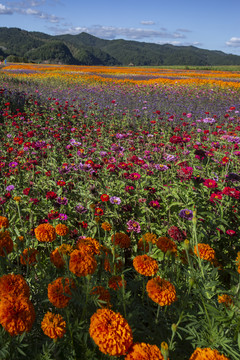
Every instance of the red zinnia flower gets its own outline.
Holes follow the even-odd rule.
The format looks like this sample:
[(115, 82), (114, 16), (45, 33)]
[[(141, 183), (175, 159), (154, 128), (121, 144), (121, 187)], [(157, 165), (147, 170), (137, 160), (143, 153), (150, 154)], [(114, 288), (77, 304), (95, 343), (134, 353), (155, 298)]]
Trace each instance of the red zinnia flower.
[(218, 186), (217, 182), (215, 180), (209, 179), (205, 179), (203, 183), (203, 185), (209, 188), (217, 188)]
[(105, 202), (109, 200), (109, 195), (105, 194), (102, 194), (100, 198), (102, 202)]
[(95, 215), (96, 216), (100, 216), (104, 214), (103, 210), (100, 208), (99, 207), (95, 208), (94, 216)]

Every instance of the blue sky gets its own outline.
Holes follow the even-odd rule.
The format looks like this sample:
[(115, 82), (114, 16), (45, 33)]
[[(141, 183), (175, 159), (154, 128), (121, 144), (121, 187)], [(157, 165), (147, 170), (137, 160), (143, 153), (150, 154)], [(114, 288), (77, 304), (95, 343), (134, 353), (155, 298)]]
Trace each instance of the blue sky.
[(77, 34), (83, 31), (98, 37), (106, 39), (123, 39), (157, 43), (162, 44), (169, 43), (175, 45), (191, 45), (210, 50), (220, 50), (224, 52), (240, 55), (240, 1), (236, 0), (221, 1), (217, 0), (203, 0), (199, 1), (189, 0), (118, 0), (18, 0), (0, 0), (0, 27), (16, 27), (30, 31), (38, 31), (53, 35), (62, 34)]

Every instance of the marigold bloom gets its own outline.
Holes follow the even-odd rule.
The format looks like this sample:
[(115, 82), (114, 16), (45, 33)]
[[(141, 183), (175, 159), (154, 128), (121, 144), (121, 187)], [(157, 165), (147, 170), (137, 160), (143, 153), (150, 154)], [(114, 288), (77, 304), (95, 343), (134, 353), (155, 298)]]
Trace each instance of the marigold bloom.
[(111, 310), (107, 309), (98, 309), (96, 313), (92, 315), (90, 322), (89, 333), (98, 347), (101, 352), (113, 356), (117, 356), (126, 355), (127, 352), (132, 344), (133, 340), (132, 331), (129, 325), (120, 313), (116, 313)]
[(31, 265), (35, 265), (37, 262), (36, 255), (39, 253), (38, 250), (37, 250), (33, 248), (25, 248), (21, 256), (20, 257), (20, 261), (22, 265), (27, 265), (27, 264)]
[(97, 295), (99, 300), (104, 302), (100, 304), (101, 308), (108, 307), (110, 306), (110, 295), (109, 291), (102, 286), (97, 286), (93, 288), (90, 294), (93, 295)]
[(240, 252), (237, 253), (236, 264), (237, 268), (237, 272), (240, 273)]
[(145, 254), (146, 255), (140, 255), (136, 256), (133, 260), (133, 265), (136, 271), (142, 275), (148, 276), (152, 276), (156, 274), (158, 270), (158, 264), (156, 260)]
[(223, 295), (219, 295), (218, 298), (218, 303), (223, 304), (227, 307), (228, 307), (233, 304), (233, 301), (231, 296), (227, 294), (221, 294)]
[(95, 271), (97, 266), (97, 262), (95, 258), (90, 254), (81, 251), (76, 249), (71, 253), (70, 257), (69, 266), (69, 270), (77, 276), (85, 276), (93, 274)]
[(113, 276), (109, 279), (108, 284), (109, 288), (110, 288), (116, 291), (123, 287), (123, 283), (125, 288), (126, 286), (126, 282), (124, 279), (124, 283), (122, 277), (118, 275), (115, 275)]
[(9, 227), (9, 222), (7, 218), (3, 216), (0, 216), (0, 230), (2, 227), (7, 228)]
[(175, 242), (168, 238), (163, 236), (163, 237), (158, 238), (157, 242), (156, 243), (157, 247), (163, 252), (165, 253), (168, 252), (175, 254), (177, 253), (177, 246)]
[(51, 242), (55, 240), (56, 238), (56, 233), (55, 229), (52, 225), (48, 223), (43, 223), (45, 224), (41, 224), (34, 230), (37, 240), (41, 242)]
[(31, 330), (33, 323), (35, 319), (35, 313), (34, 308), (31, 302), (25, 297), (8, 296), (1, 299), (0, 304), (0, 323), (11, 336), (18, 335), (22, 334), (24, 332), (28, 332)]
[(6, 274), (8, 275), (3, 275), (0, 279), (0, 298), (6, 297), (8, 295), (14, 297), (19, 297), (23, 296), (24, 297), (29, 298), (30, 294), (29, 287), (22, 275), (18, 274), (17, 275), (13, 274)]
[(71, 296), (71, 289), (75, 287), (73, 280), (67, 278), (59, 277), (51, 283), (49, 283), (48, 288), (48, 298), (51, 303), (56, 307), (59, 308), (63, 308), (67, 306), (70, 300)]
[(129, 248), (130, 246), (130, 237), (127, 235), (121, 232), (120, 232), (112, 235), (111, 240), (114, 245), (117, 245), (121, 247), (122, 248)]
[(90, 237), (85, 237), (87, 238), (79, 238), (75, 247), (83, 253), (87, 253), (90, 255), (99, 255), (100, 253), (100, 246), (99, 242), (95, 239)]
[(177, 299), (176, 295), (176, 291), (174, 285), (158, 276), (148, 281), (146, 288), (148, 295), (153, 301), (157, 303), (161, 306), (169, 305), (176, 301)]
[(53, 264), (58, 268), (64, 267), (65, 263), (65, 261), (63, 255), (70, 255), (73, 250), (72, 246), (68, 244), (62, 244), (62, 245), (53, 250), (50, 255), (50, 259)]
[(3, 232), (0, 232), (0, 256), (4, 257), (10, 253), (12, 252), (13, 248), (13, 242), (10, 236), (10, 234), (7, 230)]
[(105, 231), (111, 231), (112, 227), (108, 222), (104, 222), (101, 224), (101, 228)]
[(62, 236), (66, 236), (68, 234), (69, 230), (68, 226), (64, 224), (59, 223), (59, 224), (56, 225), (55, 230), (57, 235)]
[(150, 243), (155, 244), (157, 240), (157, 235), (156, 235), (152, 233), (148, 233), (144, 234), (140, 240), (142, 239), (142, 240), (147, 242)]
[(135, 343), (131, 348), (129, 352), (125, 358), (125, 360), (148, 360), (152, 359), (157, 360), (164, 360), (164, 358), (160, 350), (156, 345), (152, 345), (144, 343)]
[(191, 356), (189, 360), (230, 360), (230, 359), (221, 354), (216, 350), (213, 350), (209, 348), (196, 348), (196, 349), (192, 355)]
[(52, 339), (55, 339), (62, 338), (66, 331), (66, 323), (63, 318), (60, 314), (54, 314), (51, 312), (47, 312), (44, 317), (41, 323), (41, 327), (45, 335), (46, 335)]
[(215, 260), (215, 252), (208, 244), (200, 243), (196, 246), (195, 244), (194, 249), (194, 253), (202, 259), (205, 260), (212, 262)]

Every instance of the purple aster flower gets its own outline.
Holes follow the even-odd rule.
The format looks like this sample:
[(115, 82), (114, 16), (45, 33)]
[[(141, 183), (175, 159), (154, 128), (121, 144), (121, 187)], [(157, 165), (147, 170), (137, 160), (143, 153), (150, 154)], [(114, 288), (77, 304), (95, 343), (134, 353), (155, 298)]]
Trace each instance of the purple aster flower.
[(179, 216), (180, 217), (187, 220), (192, 220), (193, 216), (193, 211), (188, 209), (184, 209), (180, 211)]
[(58, 204), (63, 205), (67, 205), (68, 201), (69, 200), (65, 197), (58, 197), (56, 200)]
[(107, 152), (105, 151), (100, 151), (100, 156), (103, 157), (107, 156)]
[(83, 214), (87, 212), (89, 210), (87, 209), (83, 206), (84, 205), (79, 204), (75, 207), (75, 209), (78, 213)]
[(110, 200), (111, 204), (119, 205), (121, 203), (121, 199), (118, 197), (114, 196), (110, 198)]
[(128, 229), (127, 227), (127, 231), (132, 232), (139, 233), (141, 232), (141, 228), (139, 223), (133, 220), (129, 220), (127, 223)]
[(169, 169), (167, 165), (160, 164), (156, 164), (155, 167), (156, 169), (161, 171), (165, 171)]
[(8, 192), (12, 192), (10, 191), (14, 190), (15, 186), (14, 185), (10, 185), (6, 187), (6, 189)]

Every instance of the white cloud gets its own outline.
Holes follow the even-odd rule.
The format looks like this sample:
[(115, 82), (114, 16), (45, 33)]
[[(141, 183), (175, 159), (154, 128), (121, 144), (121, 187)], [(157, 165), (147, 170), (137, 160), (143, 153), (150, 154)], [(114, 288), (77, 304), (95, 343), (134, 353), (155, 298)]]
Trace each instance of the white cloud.
[(202, 45), (202, 43), (195, 41), (197, 42), (182, 42), (176, 40), (172, 41), (164, 41), (156, 42), (161, 45), (166, 44), (168, 44), (178, 46), (192, 46), (201, 47)]
[(191, 30), (183, 28), (180, 28), (175, 31), (182, 32), (187, 32), (188, 33), (189, 32), (193, 32)]
[(9, 8), (8, 8), (4, 5), (0, 3), (0, 15), (9, 14), (13, 14), (12, 10)]
[(226, 45), (232, 47), (240, 47), (240, 38), (236, 37), (232, 37), (229, 41), (226, 42)]
[(14, 12), (22, 15), (34, 16), (44, 20), (48, 21), (52, 23), (59, 23), (63, 18), (58, 17), (54, 15), (49, 14), (36, 9), (29, 8), (25, 9), (21, 8), (16, 8), (15, 7)]
[(156, 23), (153, 21), (141, 21), (140, 23), (143, 25), (153, 25)]
[(144, 39), (150, 40), (155, 40), (159, 38), (170, 39), (181, 38), (185, 38), (185, 36), (181, 34), (177, 33), (172, 33), (167, 31), (138, 28), (129, 28), (109, 26), (95, 25), (91, 27), (83, 27), (79, 26), (75, 27), (71, 27), (66, 29), (54, 28), (50, 29), (56, 34), (78, 34), (82, 32), (86, 32), (100, 38), (107, 39), (118, 39), (122, 38), (132, 40), (139, 40), (144, 41)]

